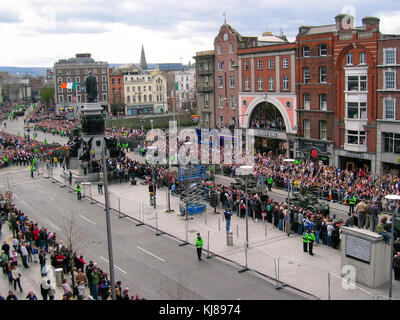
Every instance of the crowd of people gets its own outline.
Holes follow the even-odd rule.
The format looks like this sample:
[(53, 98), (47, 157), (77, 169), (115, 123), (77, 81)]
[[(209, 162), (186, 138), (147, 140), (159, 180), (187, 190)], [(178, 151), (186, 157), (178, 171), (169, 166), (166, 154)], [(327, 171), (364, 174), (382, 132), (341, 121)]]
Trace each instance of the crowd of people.
[[(93, 261), (86, 262), (82, 256), (73, 251), (70, 244), (64, 244), (57, 234), (48, 230), (31, 219), (14, 205), (11, 194), (4, 195), (0, 193), (0, 202), (1, 224), (7, 224), (12, 234), (12, 240), (9, 244), (6, 240), (2, 243), (0, 261), (4, 276), (8, 278), (11, 288), (18, 289), (23, 293), (23, 283), (22, 279), (23, 270), (30, 268), (30, 264), (39, 264), (42, 278), (39, 290), (43, 300), (57, 300), (55, 283), (48, 278), (49, 271), (47, 262), (48, 258), (53, 269), (62, 268), (64, 275), (62, 286), (63, 290), (62, 300), (68, 300), (72, 298), (79, 300), (86, 298), (90, 300), (106, 300), (110, 298), (111, 290), (110, 281), (107, 274)], [(121, 281), (116, 281), (115, 286), (116, 299), (123, 300), (140, 300), (139, 295), (130, 295), (128, 286), (122, 290)], [(38, 300), (37, 295), (31, 290), (26, 296), (26, 300)], [(11, 289), (6, 300), (19, 300)], [(86, 295), (85, 287), (89, 289), (89, 294)]]

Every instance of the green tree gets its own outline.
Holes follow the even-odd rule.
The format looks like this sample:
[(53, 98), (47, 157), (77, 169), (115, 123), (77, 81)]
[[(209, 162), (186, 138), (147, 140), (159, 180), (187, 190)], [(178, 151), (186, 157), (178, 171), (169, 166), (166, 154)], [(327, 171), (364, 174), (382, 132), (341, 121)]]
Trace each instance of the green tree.
[(40, 90), (39, 94), (42, 101), (48, 106), (51, 104), (54, 104), (54, 87), (42, 87)]

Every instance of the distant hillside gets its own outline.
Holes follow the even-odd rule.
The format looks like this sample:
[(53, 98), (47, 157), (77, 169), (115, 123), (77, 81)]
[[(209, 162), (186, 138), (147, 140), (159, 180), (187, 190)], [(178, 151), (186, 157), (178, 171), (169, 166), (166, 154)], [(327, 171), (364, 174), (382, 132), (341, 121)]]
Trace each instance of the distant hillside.
[(27, 74), (34, 77), (37, 76), (44, 76), (46, 75), (46, 71), (47, 69), (51, 69), (51, 67), (45, 68), (47, 67), (25, 67), (27, 68), (22, 67), (4, 66), (0, 66), (0, 72), (9, 72), (12, 74), (24, 75)]

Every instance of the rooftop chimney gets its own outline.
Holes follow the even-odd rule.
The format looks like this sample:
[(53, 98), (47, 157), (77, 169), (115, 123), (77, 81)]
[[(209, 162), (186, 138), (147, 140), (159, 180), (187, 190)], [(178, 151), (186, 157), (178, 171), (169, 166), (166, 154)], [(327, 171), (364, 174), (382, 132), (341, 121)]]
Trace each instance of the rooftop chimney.
[(380, 19), (376, 17), (372, 17), (368, 16), (362, 19), (363, 27), (364, 30), (370, 30), (374, 29), (379, 30), (379, 27)]

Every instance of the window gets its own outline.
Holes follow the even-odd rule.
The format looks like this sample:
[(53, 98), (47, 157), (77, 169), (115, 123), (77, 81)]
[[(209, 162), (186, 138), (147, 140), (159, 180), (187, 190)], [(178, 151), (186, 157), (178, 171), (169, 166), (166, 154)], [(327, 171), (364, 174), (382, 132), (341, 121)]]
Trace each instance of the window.
[(147, 96), (145, 94), (143, 97), (143, 102), (147, 102)]
[(366, 64), (366, 53), (364, 52), (360, 52), (359, 57), (359, 64)]
[(224, 117), (222, 116), (220, 116), (220, 126), (223, 127), (224, 125)]
[(347, 87), (347, 91), (367, 91), (367, 76), (366, 76), (360, 75), (362, 76), (348, 76), (346, 77)]
[(62, 103), (63, 101), (63, 95), (61, 95), (57, 98), (59, 98), (59, 103)]
[(106, 68), (102, 68), (102, 73), (106, 73)]
[(249, 70), (249, 63), (250, 62), (246, 61), (244, 63), (244, 70), (247, 71)]
[(310, 108), (310, 94), (308, 93), (304, 93), (303, 96), (303, 101), (304, 109), (309, 110)]
[(384, 144), (384, 152), (396, 153), (399, 154), (400, 152), (400, 134), (390, 133), (383, 132)]
[(309, 46), (303, 46), (303, 57), (309, 57), (310, 55)]
[[(135, 92), (135, 88), (137, 87), (133, 86), (132, 88), (132, 92)], [(129, 88), (128, 86), (128, 90), (129, 92)]]
[(350, 119), (367, 119), (367, 106), (366, 102), (347, 102), (347, 118)]
[(234, 61), (233, 59), (230, 59), (230, 66), (229, 66), (231, 71), (232, 70), (234, 69), (234, 64), (235, 66)]
[(118, 84), (121, 84), (121, 78), (118, 78)]
[(287, 58), (283, 58), (283, 68), (289, 68), (289, 59)]
[(67, 77), (67, 83), (70, 83), (71, 81), (71, 77)]
[(138, 103), (141, 103), (141, 95), (138, 95)]
[(385, 81), (384, 85), (385, 85), (384, 89), (394, 89), (396, 88), (395, 73), (394, 71), (385, 71), (384, 74)]
[(234, 88), (235, 86), (235, 80), (234, 76), (230, 76), (230, 88)]
[(232, 42), (230, 42), (229, 45), (229, 53), (232, 54), (234, 53), (234, 46)]
[(269, 59), (268, 62), (268, 69), (274, 69), (274, 60), (273, 59)]
[(127, 96), (127, 103), (130, 103), (130, 96)]
[(206, 93), (204, 95), (204, 107), (207, 108), (209, 107), (209, 95), (210, 94)]
[[(203, 69), (206, 70), (208, 70), (208, 63), (204, 63), (203, 65)], [(158, 79), (157, 78), (157, 80), (158, 80)]]
[(146, 91), (146, 86), (143, 86), (143, 91)]
[(80, 77), (75, 77), (75, 81), (78, 82), (80, 82)]
[(148, 90), (151, 91), (151, 86), (148, 86)]
[(58, 84), (62, 84), (62, 78), (60, 76), (58, 79)]
[(221, 71), (223, 70), (223, 61), (218, 61), (218, 70)]
[(395, 119), (395, 99), (384, 99), (384, 118), (387, 119)]
[(223, 108), (223, 96), (221, 95), (219, 95), (219, 108)]
[(392, 48), (386, 48), (388, 49), (384, 49), (384, 64), (387, 65), (396, 64), (396, 49)]
[(115, 88), (112, 88), (112, 93), (115, 94)]
[(107, 93), (103, 93), (103, 95), (102, 93), (103, 101), (107, 101)]
[(115, 79), (113, 77), (111, 83), (112, 81), (112, 85), (115, 85)]
[(325, 44), (320, 44), (319, 49), (319, 55), (322, 56), (326, 56), (327, 54), (327, 45)]
[(347, 138), (346, 140), (348, 144), (362, 145), (366, 145), (366, 136), (365, 131), (355, 131), (347, 130), (346, 133)]
[(310, 138), (310, 120), (303, 120), (304, 133), (304, 137), (306, 138)]
[(219, 44), (217, 46), (217, 52), (220, 56), (222, 53), (222, 46), (223, 45)]
[(262, 77), (258, 77), (257, 84), (257, 89), (259, 90), (263, 90), (263, 82)]
[(72, 97), (73, 96), (69, 95), (66, 97), (68, 98), (68, 102), (71, 103), (72, 101)]
[(75, 69), (75, 74), (79, 74), (79, 72), (80, 74), (79, 69)]
[(326, 66), (322, 66), (319, 68), (320, 74), (320, 83), (326, 83), (327, 81), (327, 70)]
[[(207, 87), (208, 87), (209, 83), (209, 76), (205, 76), (204, 79), (204, 86)], [(157, 86), (157, 90), (158, 92), (158, 88)]]
[(257, 60), (257, 70), (263, 70), (263, 61), (261, 60)]
[(66, 72), (67, 75), (70, 75), (71, 74), (71, 70), (69, 69), (67, 69)]
[(269, 91), (273, 91), (274, 89), (274, 79), (273, 77), (269, 77), (268, 82), (268, 89)]
[(106, 84), (102, 84), (102, 91), (107, 91), (107, 85)]
[(107, 82), (107, 77), (106, 76), (102, 76), (102, 82)]
[(303, 82), (306, 83), (310, 83), (310, 71), (308, 67), (304, 67), (303, 70)]
[(81, 96), (79, 93), (77, 96), (77, 102), (81, 102)]
[(139, 85), (138, 87), (138, 92), (140, 92), (141, 91), (141, 87)]
[(127, 90), (127, 92), (130, 92), (130, 87), (128, 85)]
[(319, 97), (320, 106), (320, 110), (325, 111), (327, 110), (327, 95), (325, 94), (320, 94)]
[(62, 74), (62, 70), (57, 70), (57, 74)]
[(235, 99), (234, 95), (230, 95), (230, 107), (231, 109), (235, 109), (236, 106)]
[(327, 122), (325, 121), (319, 121), (319, 133), (320, 131), (319, 138), (322, 140), (327, 140)]
[(223, 77), (222, 76), (218, 76), (218, 86), (219, 88), (223, 88)]
[(62, 93), (63, 91), (61, 86), (58, 86), (58, 93)]
[(77, 84), (77, 88), (76, 86), (78, 92), (81, 92), (81, 86)]
[(246, 77), (244, 82), (245, 86), (245, 90), (249, 90), (250, 89), (249, 86), (249, 79), (250, 78)]
[(284, 78), (283, 76), (283, 90), (289, 90), (289, 77), (285, 76)]
[(347, 65), (352, 65), (353, 63), (353, 55), (352, 53), (348, 53), (347, 56)]

